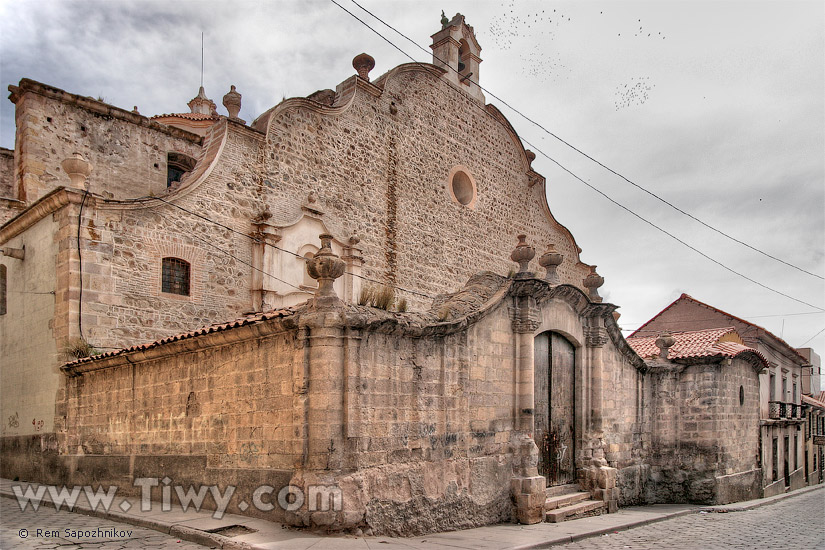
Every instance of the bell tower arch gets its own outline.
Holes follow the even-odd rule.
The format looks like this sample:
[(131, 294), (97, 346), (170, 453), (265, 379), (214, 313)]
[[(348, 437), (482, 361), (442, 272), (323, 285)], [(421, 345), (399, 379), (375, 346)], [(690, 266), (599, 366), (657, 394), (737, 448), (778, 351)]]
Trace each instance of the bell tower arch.
[(446, 17), (442, 17), (442, 29), (432, 36), (433, 64), (446, 70), (445, 79), (467, 91), (470, 96), (484, 103), (485, 99), (479, 85), (479, 67), (482, 60), (480, 56), (481, 48), (476, 39), (473, 28), (466, 23), (462, 14), (456, 14), (449, 22)]

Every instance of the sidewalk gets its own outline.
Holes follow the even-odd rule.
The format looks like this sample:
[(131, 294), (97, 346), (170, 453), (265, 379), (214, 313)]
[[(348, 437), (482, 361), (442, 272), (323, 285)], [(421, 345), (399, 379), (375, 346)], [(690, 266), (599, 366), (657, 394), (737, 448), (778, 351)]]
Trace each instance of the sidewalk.
[[(185, 512), (178, 506), (172, 505), (172, 511), (162, 512), (160, 503), (154, 501), (151, 511), (141, 512), (139, 497), (117, 497), (111, 510), (107, 512), (101, 509), (93, 511), (82, 493), (73, 511), (160, 531), (180, 539), (198, 543), (212, 548), (235, 549), (260, 549), (297, 550), (331, 548), (347, 550), (365, 549), (399, 550), (413, 548), (425, 550), (444, 549), (481, 549), (522, 550), (547, 547), (584, 538), (618, 531), (687, 514), (701, 512), (733, 512), (746, 510), (823, 488), (822, 484), (768, 498), (720, 506), (705, 507), (687, 504), (659, 505), (621, 508), (617, 513), (591, 517), (556, 524), (546, 523), (531, 525), (503, 524), (459, 531), (446, 532), (408, 538), (342, 536), (320, 535), (306, 531), (290, 529), (280, 524), (228, 513), (219, 520), (212, 518), (212, 511), (195, 512), (192, 508)], [(0, 496), (16, 500), (12, 487), (18, 484), (24, 491), (28, 483), (0, 479)], [(47, 491), (41, 505), (53, 506)]]

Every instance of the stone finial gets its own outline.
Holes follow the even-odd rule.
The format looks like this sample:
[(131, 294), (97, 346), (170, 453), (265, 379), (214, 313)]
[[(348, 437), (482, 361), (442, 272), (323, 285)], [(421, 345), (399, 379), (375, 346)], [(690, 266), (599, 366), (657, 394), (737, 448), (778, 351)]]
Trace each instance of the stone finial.
[(659, 358), (663, 359), (667, 359), (669, 353), (669, 349), (676, 343), (676, 339), (671, 335), (669, 333), (665, 332), (658, 337), (655, 341), (655, 345), (660, 349)]
[(597, 289), (604, 284), (604, 278), (596, 272), (596, 266), (594, 265), (590, 266), (591, 270), (590, 274), (583, 280), (583, 286), (588, 289), (588, 297), (592, 302), (601, 303), (603, 298), (599, 294)]
[(197, 96), (188, 102), (188, 105), (192, 113), (196, 113), (209, 115), (213, 115), (217, 113), (216, 105), (213, 101), (206, 97), (204, 87), (200, 85), (199, 91)]
[(532, 164), (536, 157), (535, 153), (528, 149), (529, 150), (525, 150), (525, 153), (528, 160), (529, 168), (532, 169)]
[(138, 106), (135, 105), (133, 108), (133, 110), (131, 111), (133, 114), (140, 115), (140, 113), (138, 109)]
[(346, 265), (331, 249), (332, 235), (321, 233), (320, 238), (322, 246), (312, 259), (308, 260), (306, 265), (308, 273), (312, 278), (318, 280), (319, 284), (314, 301), (315, 307), (332, 307), (342, 302), (335, 292), (333, 285), (334, 281), (344, 273)]
[(545, 281), (551, 284), (556, 285), (560, 284), (560, 278), (556, 270), (563, 260), (563, 256), (561, 253), (557, 252), (553, 244), (549, 244), (544, 254), (538, 260), (540, 266), (546, 269)]
[(229, 118), (235, 120), (239, 120), (238, 115), (240, 111), (242, 95), (236, 91), (235, 85), (231, 85), (229, 92), (223, 96), (222, 102), (224, 106), (229, 114)]
[(529, 262), (535, 257), (535, 249), (526, 243), (526, 235), (522, 234), (517, 236), (518, 240), (516, 247), (511, 254), (511, 260), (519, 264), (519, 271), (516, 275), (516, 278), (529, 278), (533, 277), (533, 273), (529, 272), (528, 269)]
[(86, 189), (86, 181), (92, 170), (92, 166), (80, 153), (76, 152), (69, 157), (65, 159), (61, 162), (61, 166), (68, 175), (71, 181), (71, 186), (74, 188), (84, 190)]
[(359, 76), (369, 82), (369, 72), (375, 67), (375, 59), (366, 53), (361, 53), (354, 58), (352, 62), (353, 68), (355, 68)]

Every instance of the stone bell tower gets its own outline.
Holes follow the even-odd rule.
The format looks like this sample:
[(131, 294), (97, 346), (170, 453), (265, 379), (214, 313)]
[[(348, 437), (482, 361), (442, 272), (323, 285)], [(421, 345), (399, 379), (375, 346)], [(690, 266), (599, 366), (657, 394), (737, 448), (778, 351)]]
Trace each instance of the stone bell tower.
[(481, 49), (475, 37), (473, 28), (466, 23), (462, 14), (456, 14), (449, 22), (442, 12), (442, 29), (432, 36), (433, 64), (443, 68), (448, 72), (442, 77), (465, 90), (474, 98), (484, 103), (485, 99), (479, 85), (479, 66), (482, 60), (479, 56)]

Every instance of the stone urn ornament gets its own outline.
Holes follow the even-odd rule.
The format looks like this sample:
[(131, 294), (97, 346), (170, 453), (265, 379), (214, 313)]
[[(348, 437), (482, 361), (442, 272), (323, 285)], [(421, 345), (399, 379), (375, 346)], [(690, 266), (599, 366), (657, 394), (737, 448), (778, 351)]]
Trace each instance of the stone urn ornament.
[(229, 114), (229, 118), (235, 120), (240, 120), (238, 117), (241, 107), (242, 94), (237, 92), (235, 85), (231, 85), (229, 92), (223, 96), (222, 102)]
[(546, 270), (545, 281), (553, 285), (557, 285), (561, 283), (560, 278), (557, 272), (557, 268), (563, 261), (563, 255), (556, 250), (553, 244), (549, 244), (544, 254), (538, 260), (540, 266)]
[(92, 170), (92, 165), (79, 152), (75, 152), (69, 157), (65, 159), (61, 162), (61, 166), (70, 178), (72, 187), (77, 189), (86, 190), (86, 182)]
[(590, 266), (591, 270), (590, 274), (583, 280), (583, 286), (588, 289), (589, 298), (592, 302), (601, 303), (602, 299), (598, 292), (598, 288), (604, 284), (604, 278), (596, 272), (596, 266)]
[(369, 72), (375, 67), (375, 59), (366, 53), (361, 53), (354, 58), (352, 62), (353, 67), (361, 78), (368, 82), (370, 81)]
[(529, 278), (533, 276), (533, 273), (529, 272), (528, 269), (529, 262), (535, 257), (535, 250), (533, 247), (526, 243), (526, 235), (522, 234), (517, 236), (518, 240), (516, 247), (511, 254), (511, 260), (519, 264), (519, 270), (515, 278)]
[(313, 279), (318, 280), (319, 285), (315, 295), (315, 307), (330, 307), (342, 303), (340, 299), (335, 292), (333, 285), (334, 281), (344, 273), (346, 265), (331, 249), (332, 235), (328, 234), (320, 234), (322, 246), (312, 259), (308, 260), (306, 265), (308, 273)]
[(655, 341), (655, 345), (660, 349), (659, 358), (663, 359), (667, 359), (669, 353), (669, 349), (676, 343), (676, 339), (669, 333), (665, 332), (660, 335)]

